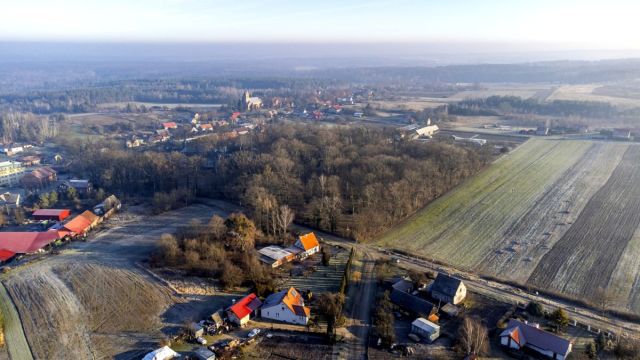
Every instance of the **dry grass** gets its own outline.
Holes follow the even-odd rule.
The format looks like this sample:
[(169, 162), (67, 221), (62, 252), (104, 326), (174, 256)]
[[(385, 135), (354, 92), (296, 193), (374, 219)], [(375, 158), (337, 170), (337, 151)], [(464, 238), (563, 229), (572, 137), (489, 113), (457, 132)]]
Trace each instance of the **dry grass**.
[(547, 99), (548, 101), (559, 100), (584, 101), (592, 101), (605, 102), (615, 106), (628, 107), (636, 107), (640, 106), (640, 99), (617, 97), (598, 94), (593, 92), (601, 85), (589, 84), (586, 85), (564, 85), (555, 90)]

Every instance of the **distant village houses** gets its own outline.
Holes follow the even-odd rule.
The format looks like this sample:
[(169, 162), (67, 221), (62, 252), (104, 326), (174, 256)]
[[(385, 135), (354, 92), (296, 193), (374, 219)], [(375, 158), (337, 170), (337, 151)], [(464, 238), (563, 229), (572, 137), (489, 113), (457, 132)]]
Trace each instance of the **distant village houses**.
[(5, 161), (0, 163), (0, 186), (14, 186), (18, 185), (25, 171), (24, 167), (21, 163), (13, 161)]
[(22, 186), (26, 189), (30, 190), (41, 189), (56, 181), (57, 179), (57, 172), (49, 167), (42, 167), (36, 169), (25, 175), (23, 177), (21, 180)]

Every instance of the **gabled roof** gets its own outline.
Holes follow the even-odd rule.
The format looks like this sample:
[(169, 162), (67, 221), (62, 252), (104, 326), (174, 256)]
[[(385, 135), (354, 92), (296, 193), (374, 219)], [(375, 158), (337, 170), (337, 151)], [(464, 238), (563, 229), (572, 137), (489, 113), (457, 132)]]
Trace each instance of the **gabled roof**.
[(40, 249), (59, 238), (59, 235), (57, 231), (48, 231), (44, 232), (0, 232), (0, 250), (4, 250), (6, 256), (11, 252), (18, 254), (30, 253), (35, 252)]
[(310, 308), (304, 306), (304, 300), (302, 296), (294, 287), (291, 287), (287, 290), (285, 290), (272, 294), (266, 298), (263, 307), (267, 308), (274, 305), (283, 304), (293, 313), (299, 316), (310, 316)]
[(431, 291), (437, 291), (446, 295), (453, 297), (455, 296), (462, 281), (459, 279), (455, 278), (443, 273), (439, 273), (431, 287)]
[(413, 289), (413, 285), (409, 280), (402, 279), (391, 286), (393, 289), (390, 296), (391, 301), (397, 305), (411, 311), (416, 314), (423, 316), (429, 316), (433, 311), (435, 305), (428, 301), (410, 293)]
[(227, 310), (231, 311), (239, 320), (243, 318), (251, 313), (262, 305), (262, 303), (257, 297), (255, 293), (251, 293), (243, 298), (233, 305)]
[(510, 319), (506, 329), (500, 334), (501, 337), (505, 336), (509, 336), (522, 346), (530, 345), (536, 348), (549, 351), (566, 356), (571, 351), (571, 342), (568, 340), (546, 331), (540, 329), (535, 326), (513, 319)]
[(79, 215), (83, 217), (92, 223), (93, 223), (99, 219), (99, 217), (92, 212), (88, 210), (85, 211)]
[(319, 243), (314, 233), (312, 232), (311, 232), (306, 234), (299, 236), (299, 241), (301, 245), (302, 248), (306, 251), (319, 246)]

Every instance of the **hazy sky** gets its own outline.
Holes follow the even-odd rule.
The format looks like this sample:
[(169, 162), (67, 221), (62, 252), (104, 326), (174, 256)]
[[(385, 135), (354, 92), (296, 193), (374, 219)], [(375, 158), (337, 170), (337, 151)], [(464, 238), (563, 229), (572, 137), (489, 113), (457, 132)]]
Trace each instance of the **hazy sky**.
[(640, 0), (473, 0), (320, 0), (316, 1), (298, 0), (99, 0), (0, 0), (0, 40), (115, 41), (134, 41), (281, 42), (422, 42), (495, 42), (553, 44), (577, 48), (622, 49), (640, 49)]

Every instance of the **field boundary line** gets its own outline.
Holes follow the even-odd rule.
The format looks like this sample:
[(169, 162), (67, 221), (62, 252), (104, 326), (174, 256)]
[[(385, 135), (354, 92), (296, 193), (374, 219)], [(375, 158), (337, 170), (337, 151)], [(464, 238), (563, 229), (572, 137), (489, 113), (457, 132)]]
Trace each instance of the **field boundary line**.
[(163, 284), (165, 286), (172, 290), (176, 296), (181, 296), (185, 295), (183, 294), (176, 289), (172, 284), (155, 273), (138, 262), (135, 262), (135, 266), (141, 269), (146, 273), (156, 280)]
[[(14, 360), (20, 360), (24, 359), (29, 360), (33, 360), (34, 358), (24, 330), (21, 317), (15, 306), (13, 299), (2, 282), (0, 282), (0, 308), (5, 316), (5, 334), (8, 353), (10, 358)], [(10, 326), (12, 331), (6, 331)], [(17, 320), (20, 324), (15, 324)]]

